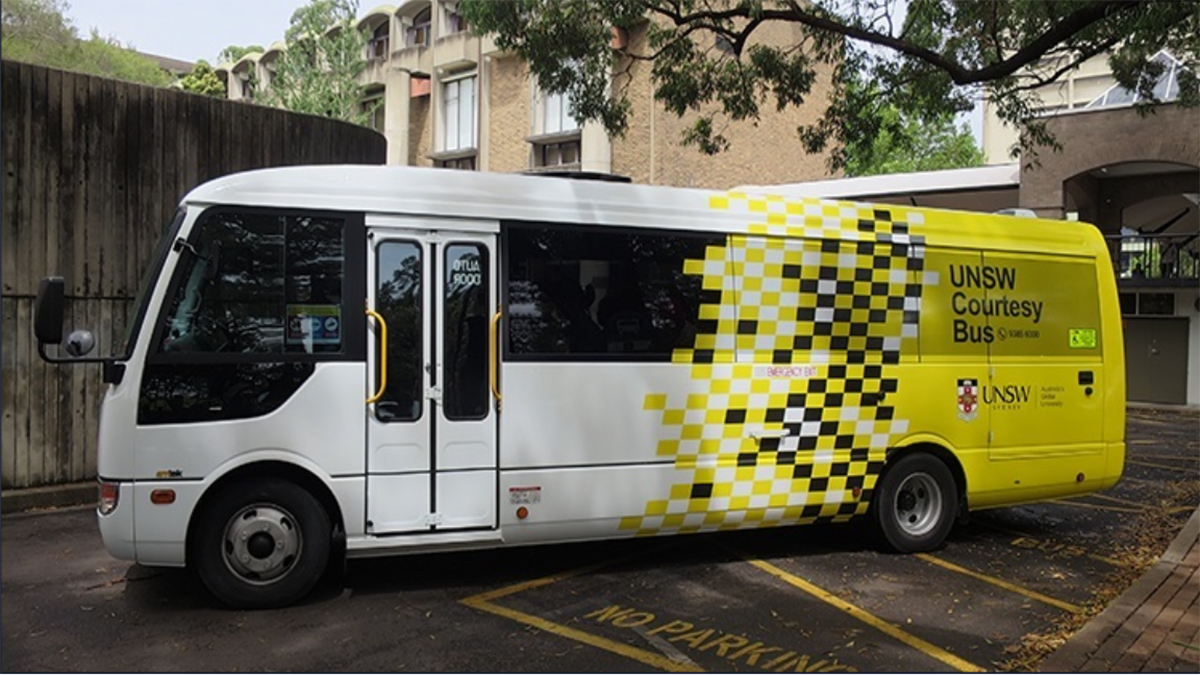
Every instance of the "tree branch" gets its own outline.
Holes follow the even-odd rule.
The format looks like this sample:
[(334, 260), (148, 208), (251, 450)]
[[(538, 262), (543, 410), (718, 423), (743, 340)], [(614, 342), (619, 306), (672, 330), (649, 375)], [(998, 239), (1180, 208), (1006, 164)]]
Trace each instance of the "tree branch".
[[(1116, 14), (1135, 10), (1147, 0), (1096, 0), (1065, 17), (1009, 57), (980, 68), (970, 69), (933, 50), (879, 32), (845, 24), (801, 7), (797, 0), (787, 0), (788, 9), (779, 10), (764, 10), (756, 18), (761, 21), (780, 21), (798, 23), (818, 30), (825, 31), (884, 47), (927, 63), (946, 72), (955, 84), (962, 85), (981, 83), (1009, 76), (1038, 59), (1050, 49), (1076, 35), (1096, 23)], [(648, 9), (670, 20), (677, 26), (699, 26), (712, 30), (716, 23), (738, 19), (750, 19), (749, 12), (739, 8), (720, 10), (701, 11), (685, 14), (649, 0), (644, 0), (643, 5)]]

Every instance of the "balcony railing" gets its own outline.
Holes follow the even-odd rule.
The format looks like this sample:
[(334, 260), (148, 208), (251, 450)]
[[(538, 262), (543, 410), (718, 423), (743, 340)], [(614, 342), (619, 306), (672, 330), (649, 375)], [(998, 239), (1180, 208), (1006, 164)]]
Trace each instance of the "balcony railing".
[(1170, 285), (1175, 282), (1194, 282), (1200, 279), (1200, 233), (1184, 235), (1131, 235), (1106, 237), (1110, 253), (1118, 279), (1126, 283), (1148, 281), (1158, 285), (1163, 284)]

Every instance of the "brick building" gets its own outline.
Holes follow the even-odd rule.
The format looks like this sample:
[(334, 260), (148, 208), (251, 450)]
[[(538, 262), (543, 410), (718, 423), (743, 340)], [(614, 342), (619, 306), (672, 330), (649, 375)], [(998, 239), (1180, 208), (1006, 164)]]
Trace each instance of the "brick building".
[[(820, 73), (808, 105), (778, 112), (768, 103), (759, 121), (732, 123), (724, 132), (732, 148), (711, 158), (680, 144), (681, 134), (692, 119), (680, 119), (654, 102), (649, 63), (622, 64), (613, 86), (624, 87), (632, 105), (628, 129), (623, 136), (610, 139), (599, 124), (576, 124), (562, 96), (541, 93), (520, 59), (498, 50), (491, 40), (474, 35), (456, 11), (456, 0), (409, 0), (398, 5), (379, 6), (361, 15), (357, 27), (369, 36), (366, 48), (367, 66), (360, 78), (366, 89), (364, 104), (374, 110), (373, 126), (388, 138), (388, 164), (509, 172), (548, 170), (614, 173), (639, 183), (723, 189), (737, 184), (794, 182), (828, 176), (825, 155), (806, 155), (797, 136), (797, 127), (815, 122), (824, 111), (830, 85), (831, 67)], [(249, 54), (235, 63), (218, 66), (232, 100), (249, 100), (270, 84), (273, 65), (287, 46), (276, 42), (266, 52)], [(778, 44), (797, 44), (801, 38), (795, 26), (771, 25), (758, 30), (756, 39)], [(614, 42), (644, 52), (648, 22), (625, 30), (614, 30)]]

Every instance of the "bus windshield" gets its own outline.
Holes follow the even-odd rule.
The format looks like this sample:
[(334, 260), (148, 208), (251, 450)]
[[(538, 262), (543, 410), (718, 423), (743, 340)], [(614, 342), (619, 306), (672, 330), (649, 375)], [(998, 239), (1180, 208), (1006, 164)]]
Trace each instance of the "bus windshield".
[(122, 353), (113, 355), (122, 360), (127, 360), (131, 355), (142, 324), (145, 318), (152, 287), (159, 276), (168, 252), (180, 229), (186, 214), (186, 209), (179, 207), (157, 244), (154, 254), (143, 273), (132, 307), (133, 311), (125, 328)]

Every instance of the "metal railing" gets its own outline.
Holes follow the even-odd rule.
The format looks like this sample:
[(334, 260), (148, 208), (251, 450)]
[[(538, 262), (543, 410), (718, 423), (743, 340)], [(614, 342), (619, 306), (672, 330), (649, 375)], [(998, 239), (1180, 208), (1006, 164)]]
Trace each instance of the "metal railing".
[(1195, 234), (1130, 235), (1110, 236), (1106, 237), (1116, 273), (1120, 280), (1200, 280), (1200, 233)]

